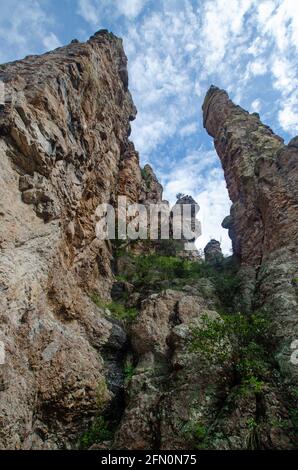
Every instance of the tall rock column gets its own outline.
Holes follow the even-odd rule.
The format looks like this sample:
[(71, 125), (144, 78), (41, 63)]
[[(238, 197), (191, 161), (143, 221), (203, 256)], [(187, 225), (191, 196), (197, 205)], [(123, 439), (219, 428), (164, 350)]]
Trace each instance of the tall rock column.
[(298, 289), (297, 285), (298, 271), (298, 151), (297, 138), (292, 139), (288, 145), (267, 126), (261, 122), (258, 113), (251, 114), (233, 103), (225, 91), (211, 86), (204, 100), (203, 109), (204, 126), (214, 139), (215, 146), (223, 167), (230, 198), (233, 203), (230, 216), (224, 220), (224, 226), (228, 228), (232, 239), (234, 252), (240, 259), (242, 267), (243, 285), (247, 280), (246, 291), (246, 300), (252, 309), (266, 308), (270, 314), (275, 327), (276, 335), (278, 340), (277, 357), (281, 366), (287, 377), (297, 383), (298, 377), (298, 367), (291, 362), (290, 357), (292, 353), (291, 346), (292, 341), (298, 338)]

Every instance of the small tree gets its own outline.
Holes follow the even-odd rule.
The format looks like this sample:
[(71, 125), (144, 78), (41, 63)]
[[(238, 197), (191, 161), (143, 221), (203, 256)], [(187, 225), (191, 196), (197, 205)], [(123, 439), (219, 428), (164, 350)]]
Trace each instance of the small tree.
[(176, 196), (177, 200), (179, 200), (183, 198), (184, 196), (185, 198), (185, 194), (183, 193), (177, 193)]

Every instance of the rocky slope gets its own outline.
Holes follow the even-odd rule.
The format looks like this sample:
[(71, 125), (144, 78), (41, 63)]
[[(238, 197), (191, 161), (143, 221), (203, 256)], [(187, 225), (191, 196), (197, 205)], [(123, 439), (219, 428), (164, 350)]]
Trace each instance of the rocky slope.
[[(254, 116), (232, 104), (225, 92), (211, 87), (204, 104), (204, 122), (215, 143), (223, 165), (233, 205), (231, 215), (224, 222), (232, 237), (235, 257), (223, 259), (218, 242), (212, 240), (205, 249), (206, 262), (195, 256), (181, 256), (181, 244), (174, 241), (101, 241), (95, 237), (96, 209), (100, 203), (116, 204), (117, 195), (125, 195), (130, 202), (154, 203), (162, 201), (162, 188), (149, 164), (141, 170), (137, 153), (129, 140), (130, 122), (137, 114), (128, 89), (127, 60), (120, 40), (103, 29), (83, 44), (77, 41), (49, 53), (0, 66), (0, 78), (5, 84), (5, 105), (0, 111), (0, 249), (0, 322), (0, 448), (16, 449), (107, 448), (143, 449), (242, 448), (291, 448), (295, 446), (295, 383), (297, 370), (289, 361), (290, 341), (297, 338), (297, 146), (295, 139), (287, 146)], [(274, 342), (263, 329), (265, 320), (253, 316), (252, 312), (261, 309), (264, 315), (270, 313), (270, 331), (274, 330)]]

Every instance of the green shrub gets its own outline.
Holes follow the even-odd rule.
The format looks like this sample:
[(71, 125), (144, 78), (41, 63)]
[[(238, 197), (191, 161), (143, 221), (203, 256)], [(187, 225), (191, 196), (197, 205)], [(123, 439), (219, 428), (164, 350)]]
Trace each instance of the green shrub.
[(298, 409), (296, 408), (290, 408), (289, 412), (290, 416), (290, 419), (294, 428), (297, 433), (298, 431)]
[(246, 447), (247, 449), (252, 450), (260, 449), (260, 439), (258, 427), (258, 424), (254, 418), (249, 418), (246, 423), (247, 428)]
[(194, 437), (198, 440), (202, 440), (206, 437), (207, 431), (206, 427), (203, 425), (199, 423), (194, 426), (193, 433)]
[(91, 300), (97, 307), (101, 308), (105, 308), (105, 303), (100, 297), (97, 293), (94, 292), (89, 295), (89, 296)]
[(175, 257), (180, 250), (181, 252), (181, 244), (176, 240), (172, 239), (166, 240), (162, 240), (162, 239), (158, 241), (155, 241), (155, 249), (158, 255), (168, 256)]
[(150, 189), (150, 184), (151, 178), (149, 173), (147, 172), (145, 166), (142, 170), (141, 168), (141, 174), (142, 178), (145, 182), (146, 188), (149, 189)]
[(231, 356), (230, 339), (230, 332), (224, 319), (210, 319), (205, 313), (201, 319), (202, 324), (198, 327), (193, 327), (191, 330), (192, 340), (191, 338), (190, 348), (191, 352), (198, 352), (210, 362), (226, 361)]
[(160, 249), (169, 250), (166, 255), (155, 254), (144, 256), (131, 256), (131, 261), (135, 268), (130, 272), (120, 272), (119, 275), (124, 276), (130, 282), (134, 284), (136, 289), (140, 291), (158, 291), (164, 289), (167, 285), (172, 288), (172, 280), (180, 281), (181, 286), (198, 279), (205, 278), (210, 279), (215, 287), (216, 292), (221, 303), (221, 307), (226, 310), (232, 309), (233, 299), (239, 287), (239, 280), (236, 275), (237, 267), (233, 261), (229, 259), (224, 259), (219, 267), (214, 267), (203, 261), (191, 261), (175, 256), (167, 256), (171, 252), (175, 253), (176, 248), (175, 241), (166, 248), (165, 246)]
[(122, 303), (113, 301), (108, 303), (107, 303), (102, 299), (95, 293), (91, 293), (90, 298), (94, 303), (97, 307), (110, 310), (111, 314), (116, 318), (120, 320), (127, 321), (131, 321), (135, 319), (138, 313), (136, 309), (134, 308), (126, 308)]
[(270, 336), (270, 328), (268, 322), (261, 313), (256, 313), (249, 316), (248, 315), (236, 314), (224, 315), (220, 318), (216, 319), (210, 319), (206, 314), (202, 318), (202, 325), (191, 328), (192, 338), (190, 344), (190, 350), (193, 352), (198, 352), (209, 361), (215, 363), (219, 363), (228, 360), (231, 366), (243, 385), (247, 390), (251, 390), (255, 393), (261, 393), (264, 384), (263, 380), (266, 379), (269, 367), (269, 355), (266, 344)]
[(104, 408), (106, 404), (109, 399), (109, 393), (106, 381), (104, 377), (101, 377), (98, 382), (96, 390), (97, 401), (96, 399), (98, 411), (100, 411)]
[(242, 396), (243, 395), (251, 395), (251, 393), (258, 394), (260, 394), (263, 390), (265, 385), (264, 381), (260, 380), (254, 376), (250, 376), (250, 377), (243, 379), (243, 383), (239, 390)]
[(189, 421), (184, 427), (183, 430), (183, 435), (184, 433), (186, 439), (190, 442), (195, 449), (204, 449), (206, 444), (206, 441), (208, 441), (208, 431), (205, 425), (200, 422)]
[(114, 317), (121, 320), (131, 321), (135, 319), (138, 313), (136, 309), (134, 308), (128, 308), (126, 307), (121, 303), (113, 301), (113, 302), (108, 303), (106, 304), (106, 308), (108, 308)]
[(79, 448), (85, 450), (90, 448), (93, 444), (100, 443), (106, 441), (111, 440), (113, 435), (112, 431), (108, 427), (108, 425), (103, 416), (98, 416), (91, 425), (89, 429), (81, 436), (79, 443)]
[(124, 372), (125, 382), (129, 382), (131, 380), (135, 373), (135, 368), (132, 363), (128, 362), (127, 362), (124, 367)]
[(126, 254), (128, 254), (127, 253), (126, 249), (128, 244), (127, 241), (127, 240), (120, 239), (119, 240), (118, 235), (116, 232), (116, 237), (112, 242), (114, 254), (115, 257), (117, 258)]

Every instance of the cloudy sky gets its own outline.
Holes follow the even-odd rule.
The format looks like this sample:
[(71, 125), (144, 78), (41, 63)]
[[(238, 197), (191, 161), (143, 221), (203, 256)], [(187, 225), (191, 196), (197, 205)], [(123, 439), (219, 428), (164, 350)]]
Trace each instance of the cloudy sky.
[(123, 38), (125, 48), (129, 61), (130, 89), (138, 109), (138, 116), (133, 125), (132, 138), (140, 154), (142, 164), (149, 162), (154, 168), (164, 186), (166, 198), (174, 202), (176, 193), (181, 192), (193, 195), (201, 206), (200, 215), (203, 231), (198, 243), (201, 248), (213, 237), (221, 241), (225, 254), (230, 251), (230, 243), (226, 231), (221, 228), (221, 220), (228, 214), (230, 204), (221, 168), (211, 140), (202, 127), (201, 105), (207, 90), (212, 83), (226, 89), (235, 102), (251, 112), (259, 112), (263, 121), (268, 124), (287, 141), (298, 133), (298, 78), (297, 74), (298, 50), (298, 0), (0, 0), (0, 63), (20, 58), (28, 54), (40, 53), (67, 43), (74, 38), (84, 41), (98, 29), (107, 28)]

